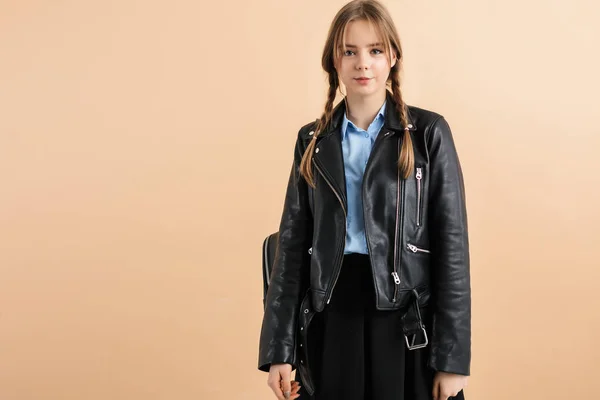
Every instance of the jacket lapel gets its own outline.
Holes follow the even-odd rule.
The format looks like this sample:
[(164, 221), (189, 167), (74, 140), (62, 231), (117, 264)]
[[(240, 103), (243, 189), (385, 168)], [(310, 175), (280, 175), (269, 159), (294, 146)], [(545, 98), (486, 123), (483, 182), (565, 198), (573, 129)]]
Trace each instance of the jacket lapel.
[(330, 134), (317, 141), (313, 160), (324, 176), (325, 179), (332, 185), (332, 189), (338, 194), (345, 210), (347, 210), (347, 198), (345, 176), (340, 127)]
[[(345, 110), (345, 101), (343, 100), (337, 104), (332, 113), (332, 118), (330, 124), (322, 133), (318, 135), (316, 145), (313, 161), (317, 166), (334, 191), (339, 195), (345, 210), (347, 210), (347, 198), (344, 165), (341, 132), (341, 124)], [(390, 92), (386, 89), (386, 97), (387, 103), (385, 111), (385, 120), (382, 132), (385, 130), (391, 133), (403, 132), (403, 128), (396, 110), (396, 106), (393, 98)], [(411, 117), (410, 112), (408, 113), (409, 125), (409, 130), (416, 130), (415, 122)]]

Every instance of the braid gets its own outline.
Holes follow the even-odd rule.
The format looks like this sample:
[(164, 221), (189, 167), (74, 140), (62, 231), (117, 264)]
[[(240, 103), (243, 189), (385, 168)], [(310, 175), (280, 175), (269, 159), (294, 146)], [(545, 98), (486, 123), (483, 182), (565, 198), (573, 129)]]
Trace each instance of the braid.
[(414, 153), (411, 135), (408, 129), (408, 119), (406, 106), (403, 101), (400, 89), (400, 84), (397, 72), (392, 71), (391, 78), (392, 95), (397, 106), (397, 111), (400, 115), (401, 123), (404, 128), (404, 137), (400, 154), (398, 161), (398, 167), (401, 171), (404, 178), (408, 178), (411, 174), (414, 167)]
[(303, 156), (300, 165), (300, 172), (301, 174), (312, 188), (315, 188), (314, 175), (311, 166), (316, 146), (316, 137), (324, 130), (331, 120), (332, 116), (333, 105), (339, 84), (335, 70), (334, 70), (328, 74), (329, 86), (324, 112), (321, 117), (317, 121), (312, 139), (309, 143)]

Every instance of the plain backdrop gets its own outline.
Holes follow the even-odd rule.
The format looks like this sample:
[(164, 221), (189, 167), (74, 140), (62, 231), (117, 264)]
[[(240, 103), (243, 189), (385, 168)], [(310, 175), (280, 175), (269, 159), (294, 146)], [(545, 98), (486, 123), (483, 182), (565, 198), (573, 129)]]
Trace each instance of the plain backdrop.
[[(277, 230), (298, 127), (320, 116), (325, 102), (326, 78), (320, 66), (321, 51), (331, 20), (344, 1), (55, 0), (1, 0), (0, 5), (0, 400), (103, 400), (272, 399), (266, 374), (257, 370), (258, 344), (262, 315), (261, 245), (265, 236)], [(387, 0), (404, 48), (403, 96), (408, 103), (444, 114), (452, 127), (466, 182), (470, 238), (473, 306), (472, 373), (466, 393), (469, 400), (590, 398), (598, 394), (600, 315), (599, 273), (600, 130), (598, 122), (600, 7), (594, 0), (422, 1)]]

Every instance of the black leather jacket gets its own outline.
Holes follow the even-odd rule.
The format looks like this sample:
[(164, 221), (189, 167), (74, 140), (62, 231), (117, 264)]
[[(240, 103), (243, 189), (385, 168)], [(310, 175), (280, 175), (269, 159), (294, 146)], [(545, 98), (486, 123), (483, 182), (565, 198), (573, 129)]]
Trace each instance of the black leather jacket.
[[(450, 128), (442, 115), (409, 105), (409, 130), (413, 143), (416, 171), (408, 178), (403, 180), (396, 165), (404, 133), (391, 95), (388, 90), (384, 125), (377, 137), (364, 173), (362, 190), (366, 240), (369, 252), (376, 295), (376, 307), (380, 310), (406, 310), (415, 297), (420, 307), (428, 307), (432, 316), (432, 326), (426, 326), (430, 344), (429, 365), (436, 370), (469, 375), (471, 352), (471, 301), (469, 255), (466, 206), (462, 171)], [(323, 311), (330, 299), (340, 272), (345, 242), (347, 202), (340, 127), (345, 105), (343, 101), (336, 106), (330, 128), (317, 137), (314, 157), (315, 189), (311, 188), (299, 174), (300, 160), (313, 134), (316, 122), (307, 123), (299, 130), (280, 224), (278, 242), (266, 301), (259, 346), (259, 369), (268, 373), (271, 363), (288, 363), (297, 368), (309, 393), (314, 392), (308, 363), (306, 333), (314, 313)]]

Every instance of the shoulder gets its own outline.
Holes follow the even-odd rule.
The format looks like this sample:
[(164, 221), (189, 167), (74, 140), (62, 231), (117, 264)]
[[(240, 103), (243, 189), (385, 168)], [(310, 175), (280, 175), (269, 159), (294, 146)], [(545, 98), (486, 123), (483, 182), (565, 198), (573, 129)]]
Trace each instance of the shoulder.
[(315, 119), (315, 120), (308, 122), (301, 126), (298, 132), (298, 140), (301, 141), (305, 141), (312, 140), (317, 123), (318, 119)]
[(411, 118), (414, 122), (418, 129), (423, 132), (427, 130), (436, 123), (438, 119), (443, 118), (443, 115), (438, 112), (428, 109), (419, 107), (412, 105), (407, 105), (408, 111)]
[(308, 146), (310, 142), (314, 138), (314, 134), (318, 120), (316, 119), (306, 123), (299, 128), (297, 135), (296, 144), (296, 148), (298, 152), (302, 155)]
[(452, 135), (450, 127), (444, 115), (439, 112), (411, 105), (407, 105), (409, 112), (418, 130), (424, 137), (427, 143), (431, 144), (432, 142), (436, 142), (445, 138), (452, 140)]
[(296, 136), (295, 145), (295, 156), (301, 159), (308, 146), (310, 142), (313, 138), (315, 128), (317, 124), (317, 120), (306, 123), (299, 128)]

